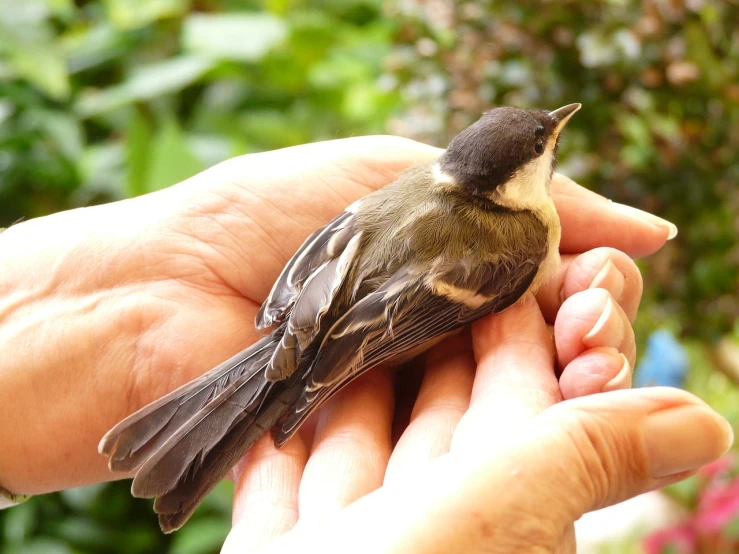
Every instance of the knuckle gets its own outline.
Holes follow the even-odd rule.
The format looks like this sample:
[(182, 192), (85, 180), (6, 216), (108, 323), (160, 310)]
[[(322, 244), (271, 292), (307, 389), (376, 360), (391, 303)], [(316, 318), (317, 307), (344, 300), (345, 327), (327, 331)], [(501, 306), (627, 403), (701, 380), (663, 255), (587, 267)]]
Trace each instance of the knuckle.
[(532, 517), (530, 506), (512, 506), (506, 503), (503, 512), (491, 514), (482, 514), (474, 512), (468, 515), (475, 528), (477, 535), (473, 541), (470, 550), (482, 554), (499, 554), (511, 552), (524, 552), (532, 554), (545, 554), (553, 552), (560, 529), (552, 524), (551, 520), (541, 517)]
[(569, 474), (575, 482), (572, 489), (584, 495), (587, 500), (585, 504), (591, 506), (595, 509), (609, 505), (626, 496), (629, 491), (637, 490), (639, 484), (647, 478), (646, 459), (641, 439), (638, 433), (623, 432), (609, 412), (598, 413), (588, 410), (578, 408), (563, 410), (558, 420), (565, 447), (572, 454), (569, 458), (573, 465)]
[(632, 270), (626, 279), (626, 286), (632, 288), (636, 297), (639, 299), (641, 299), (643, 292), (643, 277), (641, 271), (637, 265), (630, 259), (630, 264)]
[(341, 474), (371, 476), (384, 475), (390, 455), (390, 446), (374, 437), (351, 430), (342, 430), (327, 437), (321, 438), (312, 450), (308, 466), (314, 468), (331, 468), (336, 476)]
[(560, 327), (565, 326), (570, 328), (574, 325), (592, 325), (601, 315), (610, 297), (610, 293), (603, 289), (595, 288), (584, 290), (573, 295), (566, 299), (557, 315), (555, 322), (555, 327)]

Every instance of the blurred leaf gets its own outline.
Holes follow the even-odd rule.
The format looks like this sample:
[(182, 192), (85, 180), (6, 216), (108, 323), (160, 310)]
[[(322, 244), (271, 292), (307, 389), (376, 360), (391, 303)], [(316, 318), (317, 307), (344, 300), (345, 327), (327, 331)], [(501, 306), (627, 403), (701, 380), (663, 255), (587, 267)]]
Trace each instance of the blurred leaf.
[(0, 100), (0, 125), (2, 125), (6, 120), (10, 118), (14, 111), (14, 105), (10, 101), (4, 100)]
[(22, 117), (27, 125), (38, 129), (43, 132), (46, 141), (53, 145), (54, 149), (69, 159), (74, 159), (82, 154), (84, 141), (82, 130), (76, 118), (69, 114), (50, 110), (28, 110)]
[(5, 541), (10, 544), (17, 544), (22, 542), (29, 536), (35, 525), (36, 514), (34, 504), (26, 502), (15, 507), (11, 510), (7, 510), (7, 515), (4, 521), (3, 530), (3, 534)]
[(282, 41), (287, 33), (285, 24), (281, 19), (266, 13), (256, 13), (252, 14), (193, 14), (187, 17), (184, 22), (182, 40), (184, 50), (201, 55), (239, 61), (255, 61), (260, 59), (271, 49)]
[(649, 126), (654, 134), (668, 141), (677, 141), (680, 137), (680, 132), (679, 123), (675, 118), (668, 115), (654, 114), (649, 114), (648, 117)]
[(691, 367), (686, 379), (686, 388), (708, 403), (731, 422), (736, 430), (739, 431), (739, 387), (736, 387), (728, 377), (715, 369), (714, 362), (704, 344), (696, 340), (683, 340), (691, 360)]
[(672, 498), (687, 508), (692, 508), (697, 497), (698, 492), (701, 488), (701, 484), (700, 479), (695, 475), (661, 489)]
[(280, 15), (282, 15), (286, 13), (293, 3), (293, 0), (265, 0), (264, 4), (267, 11)]
[(191, 149), (198, 159), (203, 161), (204, 167), (210, 167), (241, 153), (236, 150), (232, 142), (223, 137), (216, 135), (191, 135), (188, 138), (188, 143)]
[(622, 114), (616, 119), (616, 123), (623, 136), (630, 142), (641, 148), (649, 147), (651, 143), (651, 132), (646, 122), (641, 117), (628, 114)]
[(15, 548), (11, 552), (14, 554), (73, 554), (73, 550), (61, 541), (44, 538), (37, 538)]
[(44, 0), (0, 0), (0, 21), (11, 26), (19, 26), (39, 24), (46, 20), (51, 13), (51, 3)]
[(739, 540), (739, 517), (737, 517), (727, 525), (723, 530), (723, 534), (724, 536), (732, 539)]
[(359, 84), (351, 87), (347, 90), (343, 107), (343, 111), (347, 118), (356, 121), (371, 121), (374, 115), (378, 113), (386, 113), (388, 95), (378, 92), (377, 88), (367, 84)]
[(175, 92), (200, 79), (213, 65), (212, 61), (201, 57), (189, 56), (182, 56), (139, 68), (133, 72), (129, 79), (118, 85), (99, 91), (90, 91), (77, 102), (76, 111), (83, 117), (88, 117), (129, 104), (136, 101), (149, 100), (165, 94)]
[(105, 488), (105, 484), (94, 484), (86, 486), (69, 489), (60, 492), (60, 496), (64, 500), (66, 504), (79, 510), (89, 510), (98, 497)]
[(52, 98), (59, 100), (65, 99), (69, 96), (71, 89), (64, 55), (53, 42), (46, 37), (46, 30), (36, 33), (27, 31), (28, 27), (10, 27), (7, 21), (0, 23), (0, 55), (4, 54), (17, 76), (26, 79)]
[(296, 125), (294, 117), (289, 113), (285, 113), (275, 110), (262, 109), (243, 113), (240, 118), (244, 135), (248, 139), (262, 143), (268, 148), (275, 148), (294, 145), (304, 142), (307, 138), (300, 125)]
[(125, 182), (123, 165), (124, 161), (124, 152), (122, 146), (118, 143), (103, 143), (86, 149), (79, 163), (82, 178), (83, 188), (92, 191), (104, 191), (118, 197), (126, 196), (123, 187)]
[(110, 20), (121, 29), (133, 29), (145, 26), (159, 19), (175, 17), (184, 14), (187, 10), (190, 4), (189, 0), (104, 0)]
[(234, 490), (234, 482), (229, 480), (223, 480), (214, 489), (203, 501), (200, 507), (209, 510), (219, 512), (226, 515), (230, 518), (232, 510)]
[(115, 539), (115, 532), (107, 530), (93, 520), (83, 517), (67, 517), (55, 525), (55, 531), (57, 535), (68, 543), (77, 547), (94, 550), (99, 550), (104, 548)]
[(151, 157), (151, 144), (153, 131), (149, 122), (139, 110), (135, 110), (129, 124), (126, 143), (127, 163), (128, 172), (127, 183), (128, 193), (131, 197), (147, 193), (147, 180)]
[(74, 7), (73, 0), (44, 0), (47, 5), (56, 13), (69, 13), (73, 11)]
[(126, 46), (131, 42), (130, 37), (118, 30), (106, 21), (91, 26), (74, 29), (62, 37), (62, 45), (68, 57), (68, 66), (71, 73), (82, 71), (114, 59), (126, 53)]
[(70, 93), (70, 86), (65, 61), (59, 50), (53, 50), (51, 46), (39, 45), (27, 45), (21, 50), (17, 50), (11, 54), (12, 63), (19, 74), (27, 79), (51, 97), (60, 100), (66, 99)]
[(219, 519), (207, 518), (190, 522), (175, 534), (171, 550), (171, 554), (202, 554), (215, 553), (219, 552), (231, 527), (229, 522)]
[(686, 26), (684, 32), (688, 46), (689, 58), (697, 64), (705, 75), (707, 84), (714, 88), (721, 86), (726, 80), (725, 73), (721, 61), (716, 56), (711, 41), (710, 34), (706, 33), (700, 24), (696, 23), (691, 23)]
[[(164, 537), (156, 522), (156, 518), (151, 512), (151, 510), (147, 510), (146, 515), (149, 521), (149, 525), (145, 526), (140, 524), (134, 527), (128, 527), (123, 537), (119, 539), (121, 543), (119, 551), (123, 554), (148, 554), (152, 552), (163, 552), (162, 544), (172, 542)], [(133, 519), (130, 514), (127, 519)], [(169, 553), (169, 548), (165, 550)]]
[(146, 190), (150, 192), (162, 189), (189, 178), (204, 169), (202, 162), (195, 157), (188, 145), (185, 135), (174, 120), (168, 119), (155, 135), (151, 147), (151, 168)]

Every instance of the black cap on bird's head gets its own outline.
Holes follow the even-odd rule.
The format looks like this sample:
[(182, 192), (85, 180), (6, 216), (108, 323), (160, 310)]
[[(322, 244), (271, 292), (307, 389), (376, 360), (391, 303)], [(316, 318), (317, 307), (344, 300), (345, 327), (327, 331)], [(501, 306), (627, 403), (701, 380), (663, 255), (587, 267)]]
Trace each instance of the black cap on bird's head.
[(548, 168), (550, 178), (556, 161), (556, 148), (559, 134), (567, 122), (582, 104), (571, 104), (553, 111), (531, 110), (507, 107), (500, 107), (487, 112), (475, 123), (463, 131), (453, 139), (439, 162), (441, 171), (450, 176), (458, 183), (472, 189), (477, 193), (491, 192), (507, 182), (525, 167), (533, 174)]

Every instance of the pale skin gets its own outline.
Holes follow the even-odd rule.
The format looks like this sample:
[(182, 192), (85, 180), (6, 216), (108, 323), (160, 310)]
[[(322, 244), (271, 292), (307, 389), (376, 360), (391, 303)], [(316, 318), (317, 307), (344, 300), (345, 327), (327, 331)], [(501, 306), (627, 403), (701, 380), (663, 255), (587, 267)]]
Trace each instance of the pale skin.
[[(551, 188), (563, 226), (561, 268), (534, 300), (523, 301), (500, 316), (488, 318), (431, 351), (410, 422), (398, 441), (392, 441), (393, 413), (409, 400), (395, 396), (391, 372), (373, 370), (336, 396), (296, 438), (278, 452), (265, 437), (236, 469), (235, 528), (223, 551), (279, 551), (296, 548), (381, 552), (573, 552), (572, 523), (584, 512), (673, 481), (723, 453), (730, 439), (725, 422), (693, 396), (673, 390), (627, 391), (635, 355), (632, 325), (641, 298), (642, 279), (632, 259), (659, 250), (671, 232), (667, 225), (647, 215), (627, 211), (557, 175)], [(394, 137), (367, 137), (311, 145), (234, 159), (169, 189), (132, 200), (57, 214), (17, 225), (0, 235), (0, 482), (14, 493), (36, 494), (115, 478), (96, 449), (101, 436), (122, 418), (216, 365), (257, 339), (252, 320), (277, 275), (305, 237), (357, 199), (391, 182), (402, 168), (438, 157), (440, 150)], [(661, 460), (644, 427), (649, 415), (682, 406), (694, 415), (674, 418), (682, 431), (694, 425), (700, 460)], [(555, 364), (563, 371), (558, 383)]]

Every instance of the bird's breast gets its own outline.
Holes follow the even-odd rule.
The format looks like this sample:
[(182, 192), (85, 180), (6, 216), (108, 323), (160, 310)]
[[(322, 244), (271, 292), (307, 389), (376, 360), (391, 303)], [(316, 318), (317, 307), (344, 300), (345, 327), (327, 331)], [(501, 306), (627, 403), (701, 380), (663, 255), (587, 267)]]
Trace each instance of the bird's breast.
[(552, 199), (548, 197), (548, 201), (543, 204), (536, 214), (539, 219), (543, 222), (547, 230), (547, 237), (548, 249), (547, 253), (531, 286), (530, 290), (535, 293), (552, 277), (559, 267), (561, 261), (559, 249), (561, 238), (561, 226), (559, 217)]

